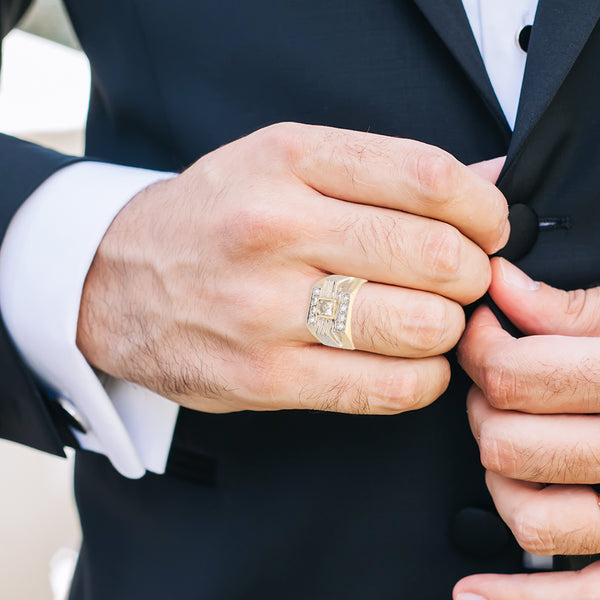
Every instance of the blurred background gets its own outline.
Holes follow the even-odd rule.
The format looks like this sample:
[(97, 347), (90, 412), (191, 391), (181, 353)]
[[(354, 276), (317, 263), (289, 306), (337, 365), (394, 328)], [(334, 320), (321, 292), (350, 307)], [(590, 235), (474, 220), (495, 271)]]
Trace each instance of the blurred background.
[[(0, 439), (0, 598), (8, 600), (65, 600), (80, 541), (80, 531), (73, 500), (72, 479), (73, 461), (53, 457)], [(84, 126), (89, 95), (90, 78), (89, 65), (78, 44), (60, 0), (37, 0), (17, 28), (3, 42), (3, 66), (0, 75), (0, 131), (52, 147), (69, 154), (82, 154), (83, 148)]]

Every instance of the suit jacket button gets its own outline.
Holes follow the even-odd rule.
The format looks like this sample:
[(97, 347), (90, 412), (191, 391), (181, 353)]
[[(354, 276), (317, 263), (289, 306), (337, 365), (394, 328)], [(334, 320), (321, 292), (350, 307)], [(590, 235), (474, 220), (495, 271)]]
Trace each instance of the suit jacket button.
[(461, 510), (453, 517), (450, 530), (451, 538), (458, 549), (466, 555), (479, 558), (492, 557), (502, 552), (511, 539), (510, 531), (498, 515), (490, 511), (473, 507), (466, 507)]

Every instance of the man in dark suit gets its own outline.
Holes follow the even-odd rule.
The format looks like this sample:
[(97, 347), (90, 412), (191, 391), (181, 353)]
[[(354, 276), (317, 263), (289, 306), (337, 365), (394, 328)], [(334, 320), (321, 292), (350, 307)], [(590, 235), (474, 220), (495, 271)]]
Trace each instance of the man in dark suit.
[[(58, 454), (65, 443), (86, 448), (78, 453), (75, 487), (85, 536), (72, 598), (363, 598), (441, 598), (464, 574), (520, 571), (522, 553), (492, 507), (464, 412), (469, 380), (454, 366), (449, 391), (425, 409), (446, 388), (451, 372), (443, 354), (457, 342), (465, 322), (461, 307), (483, 295), (492, 274), (486, 256), (503, 247), (508, 236), (505, 201), (494, 186), (500, 162), (463, 166), (508, 154), (500, 184), (510, 201), (535, 207), (543, 233), (516, 256), (534, 277), (568, 288), (597, 281), (594, 193), (596, 149), (595, 87), (589, 76), (597, 58), (599, 2), (587, 2), (576, 9), (543, 0), (534, 27), (519, 114), (513, 135), (492, 89), (461, 3), (416, 1), (278, 3), (266, 1), (212, 5), (87, 1), (66, 3), (94, 74), (86, 154), (104, 165), (83, 163), (4, 136), (0, 143), (2, 177), (5, 273), (26, 271), (19, 249), (24, 237), (42, 248), (45, 277), (3, 286), (2, 310), (12, 336), (28, 363), (27, 369), (5, 334), (2, 345), (3, 390), (0, 430), (4, 436)], [(529, 447), (503, 438), (505, 418), (522, 398), (522, 387), (489, 376), (489, 356), (501, 355), (511, 339), (493, 348), (482, 330), (500, 332), (488, 312), (480, 308), (461, 347), (461, 360), (480, 388), (471, 394), (471, 423), (479, 441), (486, 416), (502, 424), (484, 439), (528, 451)], [(352, 313), (355, 353), (318, 346), (304, 325), (312, 285), (331, 272), (370, 280), (359, 291)], [(518, 508), (508, 509), (504, 477), (549, 483), (560, 481), (560, 469), (543, 471), (544, 456), (531, 459), (537, 479), (521, 465), (484, 458), (501, 513), (528, 549), (569, 553), (598, 550), (597, 536), (535, 547), (529, 543), (544, 526), (556, 531), (553, 516), (540, 520), (526, 539)], [(69, 214), (97, 215), (106, 203), (113, 212), (97, 229), (98, 253), (81, 260), (68, 238), (61, 255), (72, 267), (46, 257), (55, 252), (42, 240), (45, 220), (65, 202)], [(595, 328), (569, 324), (551, 304), (542, 327), (514, 314), (515, 289), (554, 294), (532, 283), (519, 287), (509, 264), (495, 261), (492, 296), (524, 332), (588, 336)], [(86, 278), (79, 314), (63, 317), (65, 270)], [(66, 331), (73, 337), (55, 354), (36, 343), (46, 305), (53, 309), (53, 340)], [(502, 598), (498, 580), (471, 579), (456, 591)], [(594, 380), (570, 404), (556, 403), (550, 412), (589, 412)], [(593, 451), (576, 457), (581, 468), (563, 483), (594, 483)], [(136, 428), (148, 406), (158, 415), (157, 436), (149, 441)], [(23, 2), (3, 2), (0, 22), (4, 33), (24, 10)], [(88, 363), (116, 379), (105, 382), (115, 408), (107, 408)], [(121, 379), (135, 382), (158, 394), (123, 399)], [(25, 326), (7, 315), (23, 305), (19, 288), (32, 304)], [(176, 419), (163, 464), (155, 451)], [(114, 179), (129, 201), (121, 211), (111, 191)], [(566, 488), (584, 493), (582, 515), (589, 515), (589, 488)], [(535, 380), (544, 393), (556, 379), (546, 375)], [(157, 176), (116, 166), (125, 165), (161, 171)], [(536, 598), (521, 580), (511, 580), (526, 597)], [(519, 411), (543, 412), (548, 408), (521, 404)], [(580, 585), (594, 585), (592, 570)], [(553, 451), (554, 439), (537, 442)], [(180, 177), (168, 175), (193, 163)], [(312, 124), (267, 126), (283, 121)], [(64, 366), (53, 371), (53, 354)]]

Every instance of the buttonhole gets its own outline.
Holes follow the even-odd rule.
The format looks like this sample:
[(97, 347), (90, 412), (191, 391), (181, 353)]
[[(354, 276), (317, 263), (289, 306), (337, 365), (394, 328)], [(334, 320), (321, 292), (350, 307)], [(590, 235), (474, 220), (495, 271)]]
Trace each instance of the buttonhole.
[(538, 223), (538, 227), (540, 231), (561, 230), (570, 230), (572, 227), (572, 221), (571, 217), (540, 217)]

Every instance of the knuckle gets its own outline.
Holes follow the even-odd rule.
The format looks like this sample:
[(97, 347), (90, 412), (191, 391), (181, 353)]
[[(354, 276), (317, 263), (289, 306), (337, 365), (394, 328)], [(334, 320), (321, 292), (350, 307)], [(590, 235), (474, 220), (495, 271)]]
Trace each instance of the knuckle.
[(300, 124), (292, 122), (282, 122), (270, 125), (259, 130), (254, 134), (262, 152), (266, 151), (271, 155), (280, 156), (286, 159), (293, 159), (300, 150), (303, 128)]
[(374, 411), (379, 414), (396, 414), (404, 412), (413, 408), (420, 404), (422, 393), (419, 377), (416, 369), (408, 367), (404, 370), (401, 375), (395, 374), (390, 374), (384, 377), (379, 378), (372, 394), (370, 403)]
[(454, 310), (448, 308), (448, 302), (441, 299), (426, 299), (420, 298), (418, 303), (404, 313), (400, 310), (395, 310), (383, 304), (375, 305), (359, 297), (353, 312), (353, 325), (362, 344), (370, 351), (383, 352), (400, 352), (402, 356), (418, 357), (430, 356), (447, 351), (456, 343), (464, 325), (464, 315), (458, 306), (460, 313), (456, 314)]
[(461, 259), (462, 242), (459, 234), (457, 230), (450, 226), (441, 226), (438, 224), (428, 224), (424, 229), (422, 236), (420, 247), (420, 257), (423, 263), (436, 280), (446, 281), (456, 278), (460, 269)]
[(589, 335), (598, 335), (600, 332), (600, 298), (597, 287), (586, 290), (582, 289), (572, 290), (564, 292), (564, 312), (570, 319), (578, 324), (578, 329), (585, 332)]
[(230, 229), (232, 236), (245, 247), (259, 247), (271, 240), (275, 229), (275, 223), (272, 216), (266, 207), (260, 207), (255, 205), (252, 208), (240, 210), (236, 215)]
[(507, 410), (514, 406), (515, 400), (517, 398), (518, 384), (518, 378), (515, 369), (510, 365), (499, 362), (489, 362), (483, 366), (482, 375), (482, 384), (486, 397), (492, 406), (501, 410)]
[(510, 441), (499, 439), (491, 432), (489, 427), (484, 423), (481, 428), (479, 433), (480, 439), (479, 438), (480, 457), (482, 465), (487, 469), (494, 472), (509, 475), (515, 473), (519, 458), (519, 454), (514, 446)]
[(556, 538), (552, 526), (541, 506), (524, 505), (514, 520), (513, 533), (520, 546), (525, 550), (530, 553), (543, 556), (555, 554), (557, 549)]
[(423, 302), (420, 306), (420, 311), (411, 320), (412, 326), (409, 326), (409, 332), (408, 336), (410, 345), (420, 353), (427, 354), (433, 352), (443, 344), (447, 337), (449, 317), (446, 308), (445, 302), (432, 300)]
[(581, 289), (574, 290), (566, 291), (565, 313), (569, 316), (577, 318), (581, 316), (585, 311), (587, 303), (587, 294), (585, 290)]
[(228, 250), (230, 254), (239, 254), (242, 259), (248, 253), (265, 252), (270, 253), (295, 243), (300, 239), (302, 228), (293, 214), (275, 206), (269, 201), (268, 194), (265, 194), (262, 200), (252, 203), (237, 211), (224, 221), (219, 237), (221, 246)]
[(269, 166), (278, 165), (284, 168), (286, 173), (294, 172), (296, 168), (309, 153), (309, 148), (307, 132), (310, 126), (292, 122), (282, 122), (267, 126), (255, 132), (259, 147), (255, 149), (258, 154), (269, 158)]
[(420, 192), (426, 199), (445, 202), (450, 198), (456, 187), (458, 176), (457, 161), (450, 155), (442, 151), (428, 151), (416, 154), (414, 164), (414, 175), (418, 185)]

